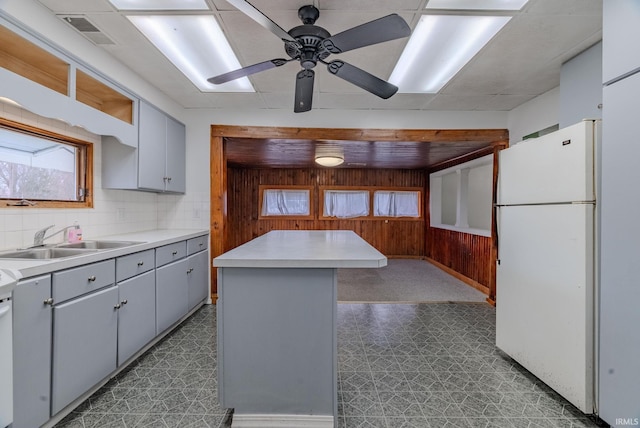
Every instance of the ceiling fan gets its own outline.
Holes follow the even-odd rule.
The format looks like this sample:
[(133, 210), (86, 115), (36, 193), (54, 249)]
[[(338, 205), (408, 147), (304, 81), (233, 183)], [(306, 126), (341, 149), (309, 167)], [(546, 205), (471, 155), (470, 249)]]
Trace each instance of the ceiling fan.
[(314, 25), (320, 14), (319, 10), (313, 5), (302, 6), (297, 13), (303, 24), (286, 31), (246, 0), (226, 0), (231, 4), (281, 39), (284, 43), (285, 50), (290, 59), (278, 58), (258, 63), (207, 79), (212, 84), (222, 84), (240, 78), (281, 66), (291, 61), (299, 61), (302, 68), (296, 75), (294, 113), (311, 111), (315, 73), (313, 69), (319, 62), (325, 65), (330, 73), (384, 99), (389, 98), (397, 92), (398, 87), (342, 60), (325, 61), (330, 54), (337, 54), (363, 47), (409, 36), (411, 31), (406, 22), (396, 14), (391, 14), (344, 31), (333, 36), (324, 28)]

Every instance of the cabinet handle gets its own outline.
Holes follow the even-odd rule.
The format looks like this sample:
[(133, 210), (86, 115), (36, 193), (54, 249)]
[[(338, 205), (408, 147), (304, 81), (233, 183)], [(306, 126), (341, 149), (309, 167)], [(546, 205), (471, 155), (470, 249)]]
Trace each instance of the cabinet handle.
[(54, 302), (53, 298), (48, 298), (42, 302), (46, 305), (52, 305)]
[(127, 301), (126, 299), (122, 301), (121, 304), (122, 305), (126, 305), (128, 303), (128, 299)]
[(187, 270), (187, 274), (190, 274), (193, 270), (193, 268), (189, 268), (191, 269)]
[(202, 243), (199, 243), (200, 248), (201, 247), (205, 244), (201, 242)]
[(171, 182), (172, 178), (170, 177), (168, 177), (168, 181)]
[(178, 251), (173, 251), (172, 254), (174, 256), (178, 254)]
[(90, 276), (89, 278), (88, 276), (88, 281), (91, 282), (97, 281), (96, 280), (96, 276)]
[(143, 266), (144, 264), (144, 262), (142, 261), (140, 261), (136, 264), (139, 266)]
[(121, 307), (121, 303), (120, 305), (119, 303), (115, 305), (114, 308), (115, 309), (120, 309)]

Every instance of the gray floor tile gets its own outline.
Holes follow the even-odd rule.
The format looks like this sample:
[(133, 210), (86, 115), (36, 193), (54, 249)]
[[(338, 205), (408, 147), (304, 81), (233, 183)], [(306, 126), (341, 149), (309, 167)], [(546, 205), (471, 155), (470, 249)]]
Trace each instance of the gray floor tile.
[[(339, 304), (338, 312), (338, 428), (441, 428), (452, 427), (475, 428), (521, 428), (542, 427), (592, 428), (597, 426), (570, 404), (495, 347), (495, 309), (485, 304)], [(65, 428), (114, 427), (163, 427), (224, 428), (229, 422), (226, 410), (219, 407), (217, 385), (217, 363), (215, 306), (205, 306), (88, 399), (56, 426)]]

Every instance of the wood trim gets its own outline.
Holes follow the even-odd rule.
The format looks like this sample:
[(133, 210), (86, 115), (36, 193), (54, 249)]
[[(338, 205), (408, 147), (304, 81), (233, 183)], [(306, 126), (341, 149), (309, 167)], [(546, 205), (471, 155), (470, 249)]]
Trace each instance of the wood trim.
[(0, 199), (0, 208), (65, 208), (69, 209), (78, 208), (93, 208), (94, 165), (93, 158), (93, 144), (89, 142), (32, 126), (0, 117), (0, 127), (14, 131), (47, 139), (60, 143), (64, 143), (78, 147), (81, 151), (81, 155), (77, 161), (78, 176), (77, 180), (81, 182), (85, 190), (85, 199), (80, 201), (31, 200), (37, 205), (15, 205), (20, 199)]
[(473, 280), (442, 264), (431, 258), (427, 257), (426, 260), (427, 261), (463, 282), (468, 285), (476, 289), (485, 294), (489, 294), (489, 288)]
[(327, 139), (365, 141), (414, 141), (437, 142), (485, 141), (492, 142), (508, 140), (508, 131), (504, 129), (445, 130), (413, 129), (402, 130), (394, 129), (358, 129), (336, 128), (305, 128), (283, 127), (245, 126), (219, 125), (211, 125), (212, 136), (221, 137), (254, 138), (299, 139)]
[[(227, 237), (227, 164), (225, 155), (223, 138), (212, 134), (210, 144), (210, 204), (210, 255), (212, 259), (224, 253), (228, 242)], [(211, 268), (211, 294), (217, 298), (217, 268)]]
[(496, 287), (498, 248), (498, 237), (496, 208), (498, 187), (499, 161), (499, 152), (509, 146), (508, 141), (503, 141), (501, 145), (494, 146), (492, 193), (492, 205), (491, 226), (492, 234), (490, 254), (491, 268), (490, 266), (489, 289), (487, 301), (491, 304), (495, 306), (496, 297)]
[[(311, 220), (315, 219), (314, 189), (313, 186), (295, 185), (259, 185), (258, 220), (288, 219), (289, 220)], [(271, 189), (290, 190), (309, 190), (309, 215), (262, 215), (263, 197), (264, 190), (273, 190)]]

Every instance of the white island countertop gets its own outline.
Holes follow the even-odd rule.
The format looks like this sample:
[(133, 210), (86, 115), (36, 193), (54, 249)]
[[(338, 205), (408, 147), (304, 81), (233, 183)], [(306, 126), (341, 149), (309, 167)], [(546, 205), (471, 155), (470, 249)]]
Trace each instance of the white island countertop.
[(218, 267), (286, 268), (379, 268), (387, 265), (387, 258), (381, 253), (352, 231), (338, 230), (304, 231), (280, 230), (270, 232), (244, 244), (217, 257), (213, 261), (213, 266)]

